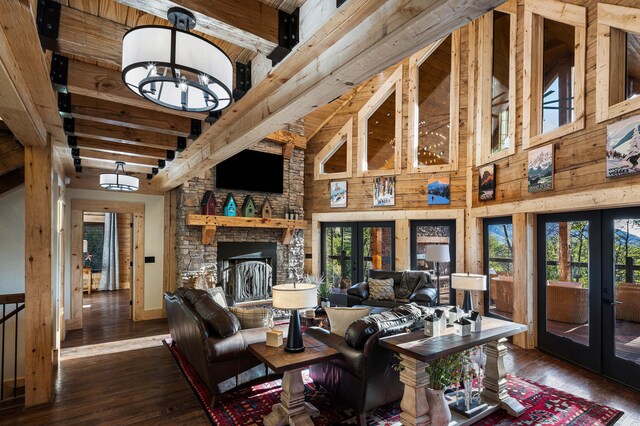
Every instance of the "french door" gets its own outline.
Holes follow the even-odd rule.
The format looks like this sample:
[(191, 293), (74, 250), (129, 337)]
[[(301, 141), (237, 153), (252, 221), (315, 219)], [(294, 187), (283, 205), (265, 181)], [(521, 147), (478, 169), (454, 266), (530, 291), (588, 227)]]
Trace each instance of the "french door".
[(322, 272), (335, 287), (346, 288), (353, 284), (367, 280), (369, 269), (395, 270), (395, 222), (328, 222), (322, 224)]
[[(438, 288), (437, 299), (437, 304), (449, 304), (455, 300), (455, 293), (450, 284), (450, 279), (451, 273), (455, 272), (456, 268), (455, 258), (456, 236), (455, 220), (422, 220), (418, 221), (411, 221), (411, 233), (410, 237), (411, 257), (411, 270), (424, 270), (429, 271), (433, 281), (437, 283)], [(427, 256), (427, 247), (431, 245), (448, 245), (449, 261), (435, 262)]]
[(540, 348), (638, 389), (640, 384), (640, 208), (546, 215), (538, 215), (538, 323)]
[(511, 217), (483, 219), (483, 255), (484, 271), (488, 278), (488, 289), (484, 293), (484, 301), (487, 308), (487, 316), (499, 318), (505, 320), (512, 321), (514, 309), (514, 286), (513, 275), (514, 271), (513, 256), (513, 226)]

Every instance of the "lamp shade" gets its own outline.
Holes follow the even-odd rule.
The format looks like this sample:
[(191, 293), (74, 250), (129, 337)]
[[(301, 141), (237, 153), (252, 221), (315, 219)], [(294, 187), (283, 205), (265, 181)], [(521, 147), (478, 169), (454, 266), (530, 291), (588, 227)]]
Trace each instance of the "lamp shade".
[(451, 281), (453, 289), (462, 290), (469, 290), (482, 291), (486, 290), (487, 286), (487, 278), (485, 275), (471, 274), (455, 273), (451, 275)]
[(278, 309), (293, 310), (303, 309), (315, 307), (317, 304), (317, 294), (316, 285), (308, 283), (299, 283), (295, 284), (285, 284), (277, 285), (272, 288), (272, 299), (273, 307)]
[(426, 246), (425, 259), (426, 261), (437, 262), (450, 262), (449, 244), (432, 244)]

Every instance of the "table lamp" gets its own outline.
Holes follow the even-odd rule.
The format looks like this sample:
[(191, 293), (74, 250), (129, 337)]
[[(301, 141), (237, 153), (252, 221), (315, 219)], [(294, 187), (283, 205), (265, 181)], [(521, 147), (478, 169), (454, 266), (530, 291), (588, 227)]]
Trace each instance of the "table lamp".
[(277, 285), (272, 288), (272, 299), (273, 307), (277, 309), (290, 310), (291, 314), (289, 325), (287, 342), (284, 351), (292, 353), (304, 352), (304, 346), (301, 329), (300, 318), (298, 310), (303, 309), (312, 308), (317, 305), (317, 294), (316, 285), (307, 283), (298, 283), (296, 284), (285, 284)]
[(435, 262), (435, 267), (437, 286), (437, 304), (440, 300), (440, 271), (439, 267), (441, 262), (450, 262), (450, 252), (448, 244), (431, 244), (426, 246), (425, 257), (425, 261)]
[(459, 290), (464, 290), (464, 299), (462, 308), (465, 312), (469, 312), (473, 309), (471, 291), (485, 291), (487, 287), (487, 277), (483, 275), (465, 273), (453, 273), (451, 277), (452, 288)]

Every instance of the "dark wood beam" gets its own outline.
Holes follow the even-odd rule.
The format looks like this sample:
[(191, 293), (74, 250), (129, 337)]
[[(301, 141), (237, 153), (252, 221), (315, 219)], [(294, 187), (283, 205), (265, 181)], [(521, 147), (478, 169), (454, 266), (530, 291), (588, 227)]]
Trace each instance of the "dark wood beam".
[(136, 94), (124, 85), (120, 71), (118, 71), (70, 59), (68, 69), (68, 78), (67, 88), (70, 93), (109, 101), (114, 103), (127, 105), (150, 110), (157, 111), (161, 113), (175, 115), (203, 120), (207, 115), (200, 113), (188, 113), (169, 109), (155, 104)]
[(144, 146), (153, 148), (168, 149), (175, 150), (177, 143), (177, 137), (175, 136), (141, 130), (82, 120), (75, 120), (75, 134), (76, 136), (131, 145)]
[(266, 54), (270, 53), (278, 44), (278, 10), (256, 0), (217, 0), (213, 3), (209, 0), (117, 0), (118, 2), (142, 11), (165, 19), (167, 10), (172, 7), (183, 7), (194, 13), (197, 21), (196, 30), (242, 47)]
[(165, 134), (186, 137), (190, 135), (191, 120), (188, 118), (162, 112), (155, 111), (79, 95), (73, 95), (71, 99), (72, 107), (71, 112), (73, 117), (90, 121)]
[(79, 137), (77, 140), (77, 146), (81, 149), (97, 151), (115, 154), (123, 154), (131, 156), (155, 159), (167, 159), (167, 150), (133, 145), (124, 144), (113, 142), (99, 141), (99, 140), (83, 138)]

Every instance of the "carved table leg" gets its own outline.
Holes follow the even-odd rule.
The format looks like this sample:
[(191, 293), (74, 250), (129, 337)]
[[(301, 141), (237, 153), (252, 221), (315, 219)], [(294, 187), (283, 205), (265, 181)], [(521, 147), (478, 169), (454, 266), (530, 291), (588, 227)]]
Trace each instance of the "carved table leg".
[(263, 424), (267, 426), (282, 426), (288, 424), (294, 426), (313, 426), (313, 422), (310, 418), (319, 415), (319, 411), (312, 405), (304, 401), (304, 384), (302, 378), (302, 368), (297, 370), (287, 371), (283, 374), (282, 385), (281, 402), (272, 406), (272, 412), (264, 418)]
[(503, 338), (496, 341), (487, 343), (485, 351), (487, 356), (486, 367), (484, 382), (484, 389), (481, 397), (501, 403), (501, 408), (505, 409), (511, 415), (517, 417), (523, 413), (525, 409), (517, 400), (509, 396), (507, 389), (506, 371), (504, 363), (504, 357), (507, 352), (507, 348), (504, 344), (507, 339)]
[(400, 373), (400, 380), (404, 385), (404, 391), (400, 406), (402, 411), (400, 415), (401, 423), (406, 426), (426, 426), (431, 424), (428, 414), (429, 408), (426, 397), (425, 389), (429, 381), (428, 375), (425, 371), (425, 367), (429, 364), (401, 355), (401, 364), (403, 369)]

